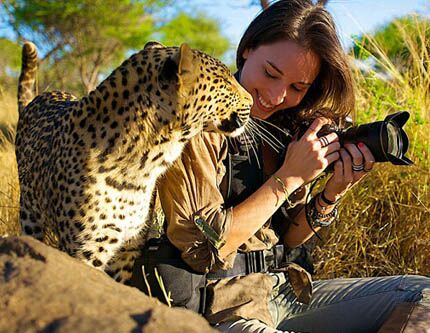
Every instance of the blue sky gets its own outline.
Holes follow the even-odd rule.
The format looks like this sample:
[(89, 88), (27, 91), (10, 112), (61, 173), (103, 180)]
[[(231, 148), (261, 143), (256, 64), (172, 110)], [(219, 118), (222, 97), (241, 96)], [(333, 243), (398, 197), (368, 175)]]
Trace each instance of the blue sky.
[[(424, 14), (429, 15), (430, 11), (430, 0), (329, 0), (327, 8), (333, 16), (337, 26), (342, 43), (347, 48), (350, 44), (350, 36), (364, 32), (369, 32), (397, 17), (414, 12), (418, 12)], [(220, 0), (216, 1), (204, 0), (187, 0), (198, 11), (204, 12), (210, 17), (217, 19), (221, 26), (223, 34), (229, 38), (232, 42), (232, 49), (235, 49), (242, 34), (251, 20), (257, 15), (261, 8), (260, 6), (250, 6), (251, 0)]]

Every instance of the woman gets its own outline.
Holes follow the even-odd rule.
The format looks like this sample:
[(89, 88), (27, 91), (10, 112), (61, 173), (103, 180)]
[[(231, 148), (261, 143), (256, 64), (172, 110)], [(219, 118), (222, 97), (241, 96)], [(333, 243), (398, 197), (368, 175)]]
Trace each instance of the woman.
[[(319, 138), (317, 134), (324, 124), (332, 122), (340, 123), (346, 114), (353, 109), (354, 99), (352, 81), (345, 55), (342, 50), (331, 17), (323, 7), (308, 0), (288, 0), (276, 2), (256, 17), (245, 32), (237, 51), (238, 80), (255, 99), (250, 115), (266, 139), (260, 140), (254, 136), (229, 141), (217, 133), (204, 133), (196, 137), (186, 148), (181, 159), (161, 180), (159, 186), (160, 199), (166, 216), (168, 240), (180, 251), (182, 259), (196, 272), (213, 272), (207, 288), (209, 297), (205, 313), (206, 318), (221, 331), (240, 332), (273, 332), (279, 330), (318, 332), (355, 332), (376, 331), (388, 317), (398, 303), (417, 302), (423, 298), (423, 288), (430, 288), (430, 279), (417, 276), (402, 276), (366, 279), (341, 279), (312, 282), (314, 292), (309, 304), (304, 304), (311, 296), (306, 274), (295, 266), (289, 266), (284, 273), (280, 264), (270, 273), (263, 267), (249, 269), (249, 260), (258, 256), (266, 260), (284, 249), (274, 245), (281, 242), (289, 250), (305, 242), (322, 227), (330, 224), (336, 217), (338, 203), (348, 189), (366, 175), (373, 167), (374, 159), (368, 148), (361, 143), (340, 145), (336, 133), (331, 133)], [(310, 125), (301, 137), (293, 137), (284, 156), (272, 147), (280, 144), (271, 135), (282, 139), (285, 133), (265, 123), (269, 122), (292, 133), (303, 120), (310, 120)], [(304, 200), (310, 184), (332, 163), (334, 167), (333, 174), (321, 192), (312, 199), (305, 210)], [(247, 252), (246, 272), (239, 265)], [(242, 152), (245, 145), (247, 156)]]

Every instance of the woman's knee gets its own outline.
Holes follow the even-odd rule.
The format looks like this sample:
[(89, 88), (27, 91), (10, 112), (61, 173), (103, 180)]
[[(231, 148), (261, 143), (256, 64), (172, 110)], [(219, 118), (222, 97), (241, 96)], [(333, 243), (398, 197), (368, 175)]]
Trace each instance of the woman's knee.
[[(430, 291), (430, 278), (428, 277), (417, 275), (404, 275), (401, 280), (397, 288), (397, 289), (405, 294), (402, 300), (408, 302), (417, 302), (422, 300), (428, 302), (430, 301), (428, 299)], [(425, 300), (422, 299), (425, 298)]]

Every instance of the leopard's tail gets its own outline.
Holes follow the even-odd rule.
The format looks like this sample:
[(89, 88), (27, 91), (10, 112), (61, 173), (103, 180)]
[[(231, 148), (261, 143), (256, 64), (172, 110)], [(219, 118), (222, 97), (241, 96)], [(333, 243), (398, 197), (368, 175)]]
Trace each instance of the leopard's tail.
[(21, 73), (19, 78), (18, 89), (18, 110), (20, 114), (26, 106), (34, 97), (38, 95), (37, 90), (37, 73), (38, 61), (37, 48), (32, 42), (26, 41), (23, 46), (22, 51), (22, 62)]

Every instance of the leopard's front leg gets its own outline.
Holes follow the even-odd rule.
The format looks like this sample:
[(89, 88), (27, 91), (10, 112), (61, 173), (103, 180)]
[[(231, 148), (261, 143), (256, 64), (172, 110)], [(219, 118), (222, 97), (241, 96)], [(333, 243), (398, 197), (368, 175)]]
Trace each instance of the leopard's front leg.
[(118, 282), (125, 284), (129, 284), (132, 275), (133, 269), (134, 264), (136, 259), (141, 253), (140, 249), (134, 245), (131, 244), (131, 242), (126, 242), (124, 246), (120, 248), (116, 255), (108, 262), (105, 272)]

